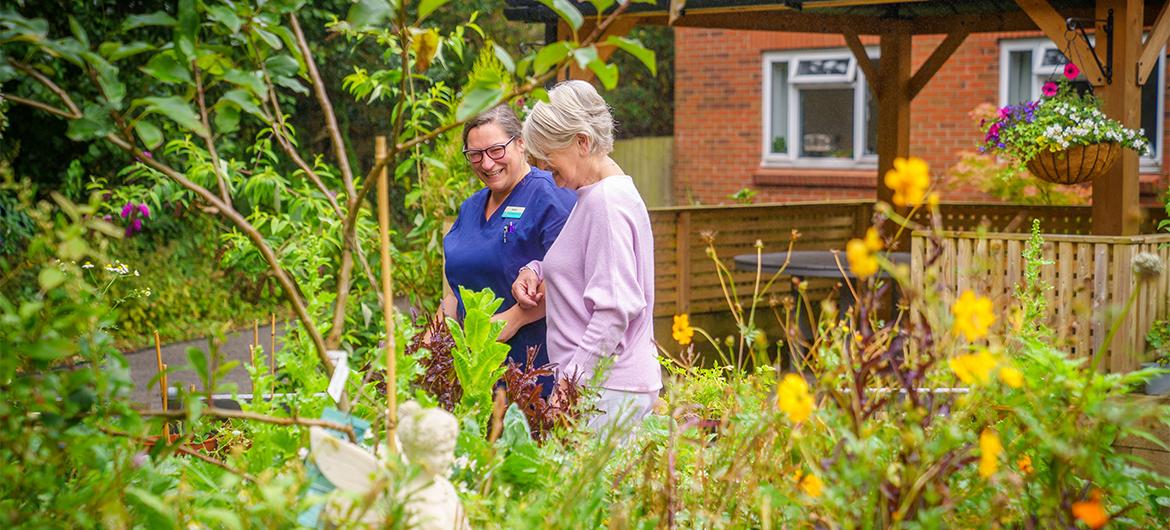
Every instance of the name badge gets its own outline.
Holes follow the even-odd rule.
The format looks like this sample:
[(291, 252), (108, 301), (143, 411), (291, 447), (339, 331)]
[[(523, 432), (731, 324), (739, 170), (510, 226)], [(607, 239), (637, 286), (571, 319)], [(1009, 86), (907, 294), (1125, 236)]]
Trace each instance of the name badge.
[(525, 207), (510, 206), (505, 208), (505, 209), (501, 216), (503, 218), (515, 218), (517, 219), (521, 217), (525, 210)]

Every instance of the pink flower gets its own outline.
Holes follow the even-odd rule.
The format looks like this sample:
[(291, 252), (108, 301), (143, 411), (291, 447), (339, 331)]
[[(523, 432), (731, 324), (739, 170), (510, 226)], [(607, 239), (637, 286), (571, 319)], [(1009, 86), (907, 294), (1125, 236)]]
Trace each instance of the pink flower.
[(150, 218), (150, 209), (146, 203), (142, 203), (138, 205), (138, 209), (143, 218)]
[(1064, 70), (1064, 76), (1070, 80), (1074, 80), (1080, 75), (1081, 71), (1075, 64), (1070, 62), (1065, 65)]
[(1010, 106), (1004, 106), (998, 110), (998, 117), (1001, 119), (1006, 118), (1011, 115), (1011, 111)]
[(1057, 94), (1058, 90), (1058, 85), (1050, 80), (1043, 85), (1042, 90), (1043, 95), (1047, 97), (1051, 97)]
[(121, 218), (128, 218), (134, 210), (135, 206), (134, 202), (127, 202), (124, 206), (121, 212)]

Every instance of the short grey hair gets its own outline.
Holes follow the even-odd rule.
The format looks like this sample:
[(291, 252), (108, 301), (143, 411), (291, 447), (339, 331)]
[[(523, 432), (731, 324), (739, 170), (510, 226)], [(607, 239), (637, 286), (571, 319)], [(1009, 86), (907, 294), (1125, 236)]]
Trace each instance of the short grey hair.
[(526, 148), (535, 159), (546, 160), (549, 152), (571, 145), (577, 134), (584, 134), (589, 140), (590, 154), (608, 155), (612, 150), (614, 122), (609, 107), (591, 84), (580, 80), (570, 80), (556, 84), (548, 93), (549, 101), (536, 103), (524, 121), (522, 135)]
[(463, 148), (467, 148), (467, 141), (470, 131), (478, 127), (491, 123), (496, 123), (508, 136), (520, 137), (521, 133), (521, 123), (515, 111), (505, 102), (478, 115), (470, 121), (465, 124), (462, 132)]

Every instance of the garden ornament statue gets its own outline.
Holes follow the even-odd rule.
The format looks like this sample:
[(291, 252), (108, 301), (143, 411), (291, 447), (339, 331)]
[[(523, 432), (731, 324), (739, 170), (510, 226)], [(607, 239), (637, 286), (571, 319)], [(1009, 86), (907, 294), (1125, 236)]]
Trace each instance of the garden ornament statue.
[(402, 405), (398, 411), (398, 436), (402, 452), (408, 461), (419, 466), (422, 470), (409, 484), (403, 494), (408, 527), (426, 530), (462, 530), (470, 528), (465, 511), (453, 485), (446, 478), (453, 462), (458, 429), (456, 418), (446, 411), (439, 408), (423, 409), (417, 402), (411, 401)]
[[(416, 402), (403, 403), (398, 410), (398, 445), (407, 461), (418, 466), (419, 470), (400, 491), (399, 500), (403, 505), (409, 528), (425, 530), (466, 530), (470, 528), (465, 511), (453, 485), (446, 478), (453, 461), (458, 425), (454, 416), (440, 408), (424, 409)], [(379, 464), (376, 457), (365, 448), (333, 436), (325, 428), (311, 427), (310, 437), (313, 459), (323, 475), (338, 489), (348, 494), (335, 500), (327, 509), (331, 519), (351, 517), (357, 522), (373, 527), (382, 524), (380, 510), (369, 508), (359, 514), (351, 508), (352, 499), (366, 499), (378, 484)], [(378, 506), (378, 499), (370, 506)]]

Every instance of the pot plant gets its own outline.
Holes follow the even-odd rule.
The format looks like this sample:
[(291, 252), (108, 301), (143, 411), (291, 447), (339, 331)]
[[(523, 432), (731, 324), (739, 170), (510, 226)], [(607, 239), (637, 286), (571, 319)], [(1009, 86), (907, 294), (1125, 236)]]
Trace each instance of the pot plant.
[(1159, 320), (1154, 322), (1146, 336), (1146, 348), (1151, 360), (1142, 364), (1143, 368), (1157, 368), (1168, 371), (1156, 375), (1146, 382), (1145, 393), (1151, 395), (1161, 395), (1170, 394), (1170, 320)]
[(1114, 164), (1123, 148), (1145, 153), (1148, 148), (1148, 142), (1142, 129), (1129, 129), (1100, 111), (1100, 99), (1088, 93), (1081, 94), (1071, 84), (1081, 73), (1075, 64), (1070, 63), (1065, 66), (1062, 78), (1044, 83), (1041, 97), (1036, 100), (1000, 108), (993, 120), (981, 120), (980, 126), (985, 135), (980, 151), (1001, 154), (1012, 161), (1010, 168), (1017, 171), (1025, 168), (1040, 179), (1059, 184), (1074, 184), (1086, 182), (1103, 174)]

